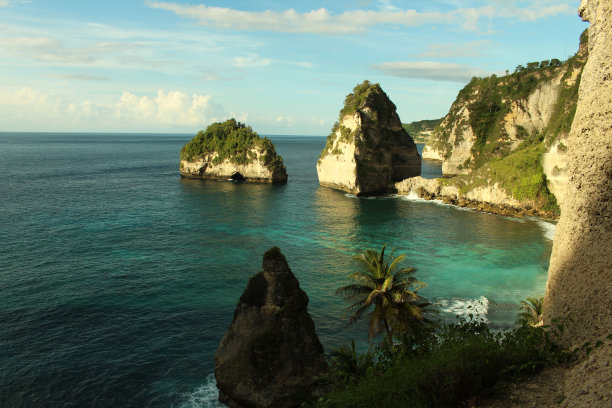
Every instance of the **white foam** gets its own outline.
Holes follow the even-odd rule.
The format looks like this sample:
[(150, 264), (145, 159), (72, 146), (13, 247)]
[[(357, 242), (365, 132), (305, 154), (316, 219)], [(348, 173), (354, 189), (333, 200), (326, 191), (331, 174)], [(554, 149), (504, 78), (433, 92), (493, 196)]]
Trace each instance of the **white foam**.
[(481, 296), (476, 299), (460, 299), (462, 298), (444, 299), (439, 300), (435, 303), (440, 309), (440, 311), (463, 317), (467, 317), (471, 314), (475, 319), (483, 319), (484, 321), (488, 321), (486, 317), (489, 309), (489, 301), (485, 296)]
[(556, 228), (556, 224), (554, 223), (535, 218), (534, 217), (534, 221), (543, 231), (543, 233), (544, 237), (550, 240), (553, 240), (554, 238)]
[(185, 395), (185, 401), (178, 406), (181, 408), (225, 408), (225, 406), (218, 401), (218, 391), (215, 379), (213, 374), (210, 374), (206, 379), (205, 383), (197, 388), (194, 392)]

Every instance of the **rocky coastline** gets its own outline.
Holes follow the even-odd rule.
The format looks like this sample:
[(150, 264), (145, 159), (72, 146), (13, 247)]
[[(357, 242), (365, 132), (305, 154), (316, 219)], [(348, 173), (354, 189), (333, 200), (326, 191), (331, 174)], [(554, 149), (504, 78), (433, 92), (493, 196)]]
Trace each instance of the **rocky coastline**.
[(414, 177), (395, 184), (399, 195), (414, 196), (426, 200), (438, 200), (445, 204), (451, 205), (463, 208), (469, 208), (476, 211), (511, 217), (536, 217), (548, 220), (555, 220), (559, 217), (551, 212), (542, 211), (535, 206), (528, 202), (521, 202), (510, 197), (497, 186), (482, 188), (463, 195), (456, 186), (445, 185), (445, 179), (425, 179), (421, 177)]

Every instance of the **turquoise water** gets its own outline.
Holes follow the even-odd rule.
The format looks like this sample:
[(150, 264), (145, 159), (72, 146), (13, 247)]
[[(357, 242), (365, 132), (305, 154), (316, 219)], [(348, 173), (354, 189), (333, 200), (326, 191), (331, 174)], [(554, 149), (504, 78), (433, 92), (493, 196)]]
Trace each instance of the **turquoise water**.
[[(336, 288), (347, 283), (353, 253), (387, 243), (407, 255), (406, 266), (416, 266), (418, 278), (430, 285), (421, 293), (437, 303), (444, 318), (476, 308), (496, 327), (507, 327), (515, 320), (518, 300), (544, 292), (553, 225), (537, 220), (519, 220), (458, 209), (442, 204), (398, 197), (363, 199), (317, 185), (315, 162), (325, 140), (319, 137), (272, 137), (287, 166), (290, 182), (284, 186), (181, 179), (177, 171), (179, 149), (191, 138), (187, 135), (15, 134), (0, 134), (0, 393), (0, 407), (96, 407), (119, 406), (142, 407), (216, 407), (213, 374), (215, 348), (230, 323), (234, 307), (249, 277), (259, 270), (264, 251), (278, 244), (311, 300), (309, 307), (324, 346), (328, 349), (352, 338), (365, 342), (364, 326), (346, 328), (343, 301), (333, 296)], [(424, 162), (424, 176), (439, 176), (439, 164)]]

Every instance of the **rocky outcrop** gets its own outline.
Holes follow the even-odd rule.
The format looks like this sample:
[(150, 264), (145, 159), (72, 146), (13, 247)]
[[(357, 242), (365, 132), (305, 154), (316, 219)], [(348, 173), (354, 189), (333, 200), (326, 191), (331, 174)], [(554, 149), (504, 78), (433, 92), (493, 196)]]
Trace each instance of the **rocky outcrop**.
[(287, 181), (287, 175), (283, 160), (276, 152), (273, 144), (269, 139), (260, 137), (248, 127), (230, 118), (227, 122), (211, 124), (205, 131), (201, 131), (188, 143), (182, 148), (179, 169), (182, 176), (190, 178), (218, 179), (266, 183), (283, 183)]
[(546, 61), (540, 68), (534, 67), (527, 69), (519, 66), (515, 73), (503, 77), (475, 78), (459, 92), (458, 96), (440, 125), (435, 128), (432, 136), (423, 151), (423, 157), (443, 161), (443, 174), (449, 176), (468, 173), (492, 158), (500, 158), (517, 149), (524, 141), (544, 136), (551, 141), (567, 135), (570, 126), (559, 126), (557, 117), (570, 115), (576, 99), (576, 84), (580, 77), (588, 52), (583, 38), (581, 38), (581, 47), (575, 56), (562, 64), (556, 60)]
[(444, 157), (440, 151), (435, 149), (431, 146), (426, 144), (423, 148), (422, 155), (422, 159), (428, 160), (443, 161)]
[(456, 186), (449, 183), (444, 179), (427, 179), (420, 177), (414, 177), (395, 184), (398, 194), (430, 200), (438, 200), (446, 204), (470, 208), (478, 211), (514, 217), (534, 216), (551, 219), (556, 218), (554, 214), (537, 209), (533, 203), (516, 200), (496, 184), (482, 186), (464, 193)]
[(612, 127), (612, 4), (608, 1), (583, 1), (580, 10), (581, 16), (591, 23), (589, 30), (589, 60), (585, 66), (579, 90), (578, 104), (568, 143), (568, 169), (569, 179), (561, 217), (556, 230), (547, 285), (545, 309), (545, 322), (550, 323), (555, 319), (573, 318), (567, 325), (567, 345), (604, 337), (612, 332)]
[(316, 165), (320, 185), (336, 188), (357, 195), (379, 195), (395, 191), (395, 182), (411, 177), (420, 175), (421, 160), (413, 140), (404, 129), (396, 112), (396, 108), (378, 84), (371, 84), (367, 81), (354, 88), (352, 94), (347, 96), (338, 121), (327, 138), (327, 142)]
[(233, 322), (221, 341), (215, 355), (215, 375), (219, 392), (219, 400), (230, 407), (298, 407), (318, 374), (326, 367), (323, 355), (323, 348), (316, 334), (313, 321), (307, 312), (308, 298), (290, 269), (279, 249), (275, 247), (264, 254), (262, 266), (263, 270), (250, 279), (234, 313)]
[(568, 181), (567, 166), (567, 144), (568, 142), (566, 137), (561, 137), (554, 142), (550, 147), (542, 156), (542, 165), (544, 173), (546, 176), (548, 189), (555, 195), (558, 205), (562, 206), (565, 196), (565, 192)]
[(563, 62), (556, 59), (518, 66), (514, 73), (501, 77), (475, 78), (461, 90), (441, 124), (435, 128), (432, 136), (423, 150), (423, 159), (442, 160), (442, 172), (446, 177), (476, 175), (461, 182), (468, 188), (485, 183), (484, 190), (501, 189), (514, 198), (520, 200), (523, 206), (534, 206), (542, 211), (558, 213), (567, 183), (566, 164), (568, 137), (578, 97), (578, 87), (584, 65), (588, 57), (587, 36), (586, 32), (580, 37), (580, 47), (576, 55)]
[(544, 307), (544, 324), (553, 324), (559, 320), (565, 327), (560, 340), (567, 346), (580, 346), (587, 341), (594, 343), (603, 339), (604, 345), (597, 348), (581, 363), (568, 371), (565, 387), (566, 392), (562, 407), (612, 407), (612, 342), (606, 338), (612, 331), (612, 103), (612, 2), (605, 0), (583, 0), (579, 12), (582, 18), (589, 21), (589, 59), (582, 74), (577, 107), (568, 142), (568, 184), (559, 222), (556, 229), (548, 276)]

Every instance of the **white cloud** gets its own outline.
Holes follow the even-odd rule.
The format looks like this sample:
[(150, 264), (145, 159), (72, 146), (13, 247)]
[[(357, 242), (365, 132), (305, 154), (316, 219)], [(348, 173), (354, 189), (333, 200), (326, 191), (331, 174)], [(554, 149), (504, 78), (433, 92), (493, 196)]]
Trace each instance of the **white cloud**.
[(473, 41), (468, 43), (452, 44), (432, 44), (428, 46), (428, 51), (417, 54), (418, 57), (429, 58), (441, 58), (464, 57), (479, 57), (482, 55), (482, 51), (492, 44), (494, 42), (487, 40), (481, 40), (477, 41)]
[(389, 62), (373, 65), (374, 69), (381, 71), (388, 75), (399, 77), (445, 81), (467, 83), (474, 76), (487, 76), (491, 74), (473, 66), (427, 61), (417, 61), (415, 62)]
[(268, 31), (298, 33), (337, 34), (346, 34), (364, 32), (372, 27), (380, 25), (420, 26), (428, 24), (441, 24), (454, 25), (468, 31), (478, 31), (480, 20), (491, 20), (496, 18), (517, 19), (523, 21), (531, 21), (560, 14), (573, 13), (573, 7), (558, 1), (536, 0), (522, 7), (517, 6), (515, 1), (492, 0), (492, 4), (479, 7), (458, 8), (444, 12), (432, 11), (423, 12), (412, 9), (402, 10), (391, 4), (390, 0), (379, 0), (379, 10), (364, 10), (358, 9), (335, 14), (323, 8), (302, 13), (289, 9), (282, 11), (245, 11), (228, 8), (199, 5), (183, 5), (169, 2), (151, 1), (147, 3), (150, 7), (170, 11), (180, 16), (195, 19), (202, 25), (223, 29), (254, 31)]
[(9, 5), (9, 4), (8, 0), (0, 0), (0, 7), (5, 7)]
[(295, 119), (294, 118), (281, 116), (279, 114), (275, 120), (276, 123), (282, 125), (290, 126), (294, 124), (295, 123)]
[(266, 66), (271, 64), (271, 59), (261, 58), (256, 54), (249, 54), (248, 56), (242, 57), (234, 57), (234, 65), (237, 67), (246, 68), (259, 67)]
[(292, 9), (279, 12), (268, 10), (257, 12), (242, 11), (234, 9), (201, 5), (182, 5), (164, 2), (148, 2), (150, 7), (171, 11), (180, 16), (197, 19), (202, 25), (225, 29), (234, 29), (252, 31), (269, 31), (303, 33), (334, 34), (346, 34), (358, 32), (364, 32), (370, 27), (382, 24), (398, 24), (408, 26), (417, 26), (430, 22), (450, 22), (453, 17), (444, 13), (434, 12), (427, 12), (421, 13), (414, 10), (392, 11), (355, 10), (336, 15), (323, 8), (303, 13), (299, 13)]
[(54, 39), (46, 37), (20, 37), (16, 38), (0, 38), (0, 47), (5, 49), (14, 54), (26, 55), (33, 56), (36, 60), (48, 62), (71, 63), (89, 63), (94, 62), (95, 58), (82, 50), (66, 48), (63, 43)]
[(95, 75), (84, 73), (76, 73), (74, 74), (64, 74), (50, 75), (48, 76), (64, 79), (74, 80), (89, 81), (106, 81), (110, 79), (107, 77)]
[(18, 89), (0, 89), (0, 120), (11, 128), (11, 121), (15, 122), (14, 128), (24, 129), (24, 122), (32, 127), (25, 130), (68, 130), (72, 129), (106, 131), (144, 130), (162, 128), (197, 129), (228, 117), (222, 106), (214, 101), (211, 95), (188, 94), (178, 91), (169, 91), (159, 90), (156, 96), (139, 95), (126, 91), (116, 100), (104, 103), (87, 100), (81, 101), (70, 101), (53, 94), (48, 94), (29, 87)]

